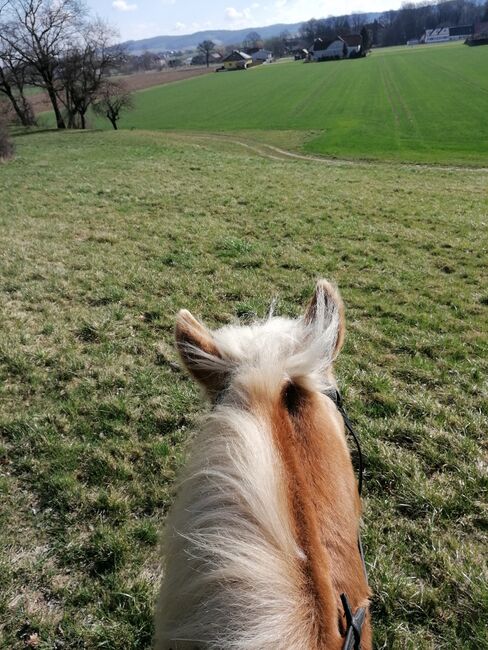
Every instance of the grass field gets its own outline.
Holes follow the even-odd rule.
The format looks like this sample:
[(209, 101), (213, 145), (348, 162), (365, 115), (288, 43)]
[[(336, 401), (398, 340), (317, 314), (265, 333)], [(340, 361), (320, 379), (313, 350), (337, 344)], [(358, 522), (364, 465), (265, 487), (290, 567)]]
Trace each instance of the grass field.
[(120, 122), (126, 128), (189, 130), (244, 133), (248, 131), (261, 132), (297, 131), (306, 151), (339, 157), (483, 165), (488, 165), (488, 74), (488, 48), (470, 48), (457, 42), (453, 44), (410, 48), (405, 47), (376, 50), (365, 59), (315, 64), (296, 62), (265, 66), (244, 72), (212, 74), (186, 82), (148, 90), (137, 95), (136, 109)]
[(221, 139), (179, 134), (120, 131), (108, 132), (34, 133), (16, 137), (17, 158), (0, 167), (0, 314), (0, 648), (7, 650), (26, 648), (149, 649), (154, 595), (158, 584), (157, 536), (171, 502), (174, 477), (203, 407), (195, 387), (181, 371), (171, 341), (175, 312), (185, 306), (214, 326), (255, 313), (263, 317), (272, 298), (277, 296), (279, 312), (298, 314), (318, 275), (333, 278), (340, 285), (347, 308), (348, 339), (337, 370), (348, 408), (362, 438), (367, 464), (364, 506), (364, 542), (374, 599), (375, 647), (391, 650), (478, 649), (487, 647), (488, 596), (486, 562), (487, 319), (488, 174), (480, 170), (427, 169), (386, 164), (330, 164), (265, 157)]

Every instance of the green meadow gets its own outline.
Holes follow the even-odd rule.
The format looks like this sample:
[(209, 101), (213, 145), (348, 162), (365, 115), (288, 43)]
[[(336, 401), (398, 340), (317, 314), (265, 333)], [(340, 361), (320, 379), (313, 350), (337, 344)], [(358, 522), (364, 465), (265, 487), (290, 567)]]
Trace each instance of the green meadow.
[[(313, 153), (342, 158), (380, 159), (452, 164), (487, 165), (488, 158), (488, 47), (469, 48), (460, 43), (410, 48), (404, 47), (375, 50), (365, 59), (314, 64), (295, 62), (268, 65), (246, 71), (214, 74), (138, 92), (135, 110), (121, 121), (122, 127), (155, 130), (186, 130), (230, 133), (259, 140), (273, 138), (273, 132), (293, 131), (291, 142), (299, 141), (299, 147)], [(290, 143), (279, 138), (280, 145), (290, 149)]]
[[(35, 132), (16, 135), (16, 159), (0, 165), (0, 645), (4, 650), (71, 648), (123, 650), (150, 648), (153, 604), (159, 581), (158, 536), (173, 498), (175, 476), (204, 408), (196, 387), (183, 372), (172, 344), (175, 312), (185, 306), (212, 326), (264, 316), (275, 297), (279, 314), (298, 315), (319, 276), (331, 278), (340, 286), (347, 309), (348, 336), (336, 370), (349, 413), (361, 436), (366, 462), (363, 541), (370, 576), (376, 648), (392, 650), (479, 650), (487, 646), (486, 489), (488, 257), (488, 174), (485, 170), (378, 163), (321, 162), (286, 158), (208, 135), (124, 130), (117, 132)], [(141, 94), (141, 102), (161, 97), (161, 112), (149, 112), (147, 128), (169, 127), (170, 106), (185, 106), (198, 128), (211, 127), (195, 102), (181, 101), (201, 86), (236, 92), (238, 84), (280, 79), (273, 67), (242, 75), (222, 75)], [(337, 66), (282, 66), (284, 78), (341, 75), (342, 63)], [(409, 66), (391, 54), (345, 66)], [(258, 118), (234, 107), (233, 116), (257, 128)], [(406, 52), (413, 62), (439, 55)], [(313, 113), (310, 96), (301, 106), (311, 122)], [(221, 124), (232, 125), (228, 107), (222, 107)], [(171, 126), (183, 128), (184, 117), (175, 113)], [(126, 122), (143, 120), (140, 111)]]

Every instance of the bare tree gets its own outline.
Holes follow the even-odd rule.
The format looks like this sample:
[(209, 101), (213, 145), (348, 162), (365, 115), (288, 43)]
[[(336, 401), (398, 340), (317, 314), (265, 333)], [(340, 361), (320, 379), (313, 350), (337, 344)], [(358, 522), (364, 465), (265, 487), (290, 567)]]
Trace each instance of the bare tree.
[(80, 28), (86, 15), (86, 10), (82, 0), (3, 0), (1, 11), (5, 21), (0, 36), (0, 41), (12, 49), (20, 60), (34, 72), (31, 82), (44, 88), (48, 95), (52, 105), (58, 128), (65, 128), (66, 124), (63, 118), (59, 103), (60, 84), (58, 70), (63, 54), (79, 40)]
[(243, 47), (248, 48), (259, 48), (263, 46), (263, 40), (260, 34), (255, 31), (250, 31), (246, 36), (243, 42)]
[(197, 48), (205, 57), (206, 65), (208, 69), (209, 66), (209, 61), (211, 53), (215, 50), (215, 43), (210, 40), (205, 40), (199, 44), (198, 44)]
[(353, 33), (360, 33), (361, 28), (362, 28), (366, 21), (365, 19), (365, 15), (360, 13), (354, 13), (350, 15), (350, 25)]
[(94, 22), (86, 25), (81, 36), (80, 42), (69, 49), (60, 62), (59, 71), (59, 78), (63, 87), (61, 98), (67, 112), (68, 127), (72, 128), (78, 126), (86, 129), (86, 114), (90, 106), (94, 101), (112, 67), (119, 66), (123, 58), (123, 52), (120, 47), (111, 45), (116, 34), (104, 21), (97, 20)]
[(16, 54), (8, 44), (4, 43), (0, 40), (0, 91), (9, 101), (20, 123), (24, 126), (31, 126), (35, 124), (35, 119), (32, 107), (26, 96), (24, 91), (26, 86), (29, 73), (27, 66), (20, 60)]
[(0, 115), (0, 162), (11, 157), (13, 153), (13, 147), (8, 136), (8, 132), (3, 123)]
[(117, 123), (120, 118), (120, 114), (124, 111), (133, 108), (134, 103), (132, 94), (124, 84), (107, 81), (106, 80), (99, 92), (97, 101), (93, 104), (93, 108), (96, 114), (106, 117), (111, 123), (115, 131), (118, 128)]
[(483, 10), (483, 14), (481, 17), (481, 21), (484, 22), (488, 22), (488, 0), (487, 0), (484, 5)]
[(366, 26), (363, 25), (360, 32), (362, 44), (361, 45), (362, 55), (363, 53), (364, 57), (371, 48), (371, 40), (370, 33)]

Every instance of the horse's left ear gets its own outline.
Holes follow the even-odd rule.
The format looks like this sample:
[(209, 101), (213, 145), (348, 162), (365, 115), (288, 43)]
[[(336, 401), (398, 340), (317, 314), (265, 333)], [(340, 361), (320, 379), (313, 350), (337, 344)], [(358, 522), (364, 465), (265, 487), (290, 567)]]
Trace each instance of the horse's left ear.
[(187, 310), (181, 310), (177, 316), (175, 334), (176, 343), (181, 359), (190, 373), (205, 389), (210, 398), (214, 399), (226, 385), (227, 377), (227, 366), (223, 359), (210, 331)]
[(331, 335), (332, 341), (331, 349), (332, 355), (332, 360), (335, 360), (339, 354), (344, 342), (345, 334), (345, 324), (344, 305), (338, 289), (327, 280), (322, 279), (317, 282), (314, 294), (311, 299), (305, 311), (304, 320), (307, 325), (311, 325), (320, 332), (327, 333)]

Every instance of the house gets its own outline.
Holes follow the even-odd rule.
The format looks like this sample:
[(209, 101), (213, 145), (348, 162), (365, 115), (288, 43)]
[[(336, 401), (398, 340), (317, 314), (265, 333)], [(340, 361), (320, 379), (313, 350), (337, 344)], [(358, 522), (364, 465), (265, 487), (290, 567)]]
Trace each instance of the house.
[(247, 69), (252, 63), (252, 57), (244, 52), (236, 50), (234, 51), (225, 58), (224, 58), (222, 62), (225, 70), (236, 70)]
[(333, 59), (352, 58), (356, 58), (363, 55), (362, 48), (362, 37), (358, 34), (351, 34), (343, 36), (337, 36), (331, 40), (325, 41), (319, 38), (315, 40), (313, 45), (309, 53), (309, 58), (314, 61), (323, 61)]
[(271, 62), (273, 59), (273, 55), (271, 51), (261, 48), (251, 54), (252, 60), (254, 65)]
[(316, 62), (335, 59), (340, 59), (347, 56), (348, 49), (346, 43), (341, 37), (337, 36), (335, 39), (326, 41), (320, 38), (315, 39), (314, 43), (310, 49), (309, 54), (311, 60)]
[(361, 35), (357, 34), (350, 34), (342, 37), (342, 40), (346, 43), (347, 49), (347, 58), (356, 58), (363, 55), (362, 48), (362, 39)]

